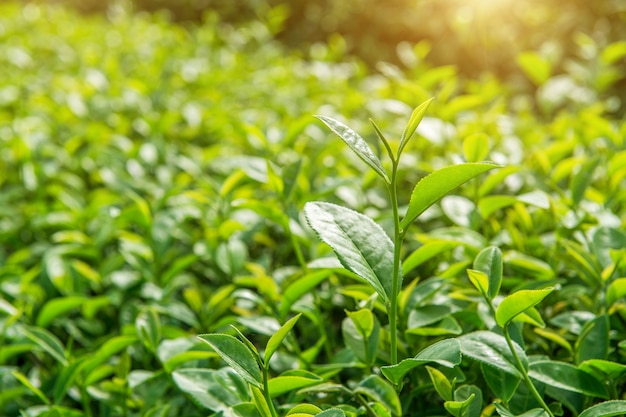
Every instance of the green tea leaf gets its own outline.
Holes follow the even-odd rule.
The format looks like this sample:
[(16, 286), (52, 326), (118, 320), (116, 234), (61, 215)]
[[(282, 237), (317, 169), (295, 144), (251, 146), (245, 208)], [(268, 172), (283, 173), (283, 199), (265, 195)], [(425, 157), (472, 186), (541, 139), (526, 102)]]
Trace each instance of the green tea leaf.
[(295, 325), (301, 316), (301, 313), (295, 316), (282, 325), (280, 329), (275, 333), (271, 337), (268, 342), (264, 354), (264, 362), (267, 366), (272, 356), (287, 335)]
[(466, 411), (475, 398), (475, 394), (473, 394), (463, 401), (446, 401), (444, 404), (445, 409), (451, 414), (455, 417), (463, 417)]
[(415, 367), (428, 363), (436, 363), (443, 366), (451, 368), (461, 363), (461, 345), (457, 339), (445, 339), (431, 345), (420, 352), (413, 358), (404, 359), (397, 364), (381, 367), (381, 371), (388, 380), (395, 384), (399, 384), (407, 373)]
[(574, 206), (578, 206), (582, 199), (587, 188), (593, 177), (593, 173), (600, 161), (600, 157), (591, 157), (582, 164), (576, 174), (571, 178), (570, 187), (572, 198), (572, 202)]
[(135, 321), (135, 326), (138, 336), (142, 342), (151, 352), (155, 353), (161, 338), (161, 325), (158, 313), (153, 309), (147, 309), (139, 313)]
[(249, 396), (246, 385), (239, 375), (229, 368), (223, 368), (219, 370), (207, 369), (185, 368), (172, 372), (172, 379), (178, 388), (189, 395), (193, 399), (195, 403), (202, 407), (210, 410), (217, 411), (249, 400)]
[(205, 334), (197, 336), (203, 341), (209, 344), (220, 356), (228, 364), (244, 379), (254, 386), (258, 387), (262, 387), (263, 381), (260, 369), (252, 351), (242, 342), (234, 337), (226, 334)]
[(37, 317), (36, 324), (40, 327), (45, 328), (57, 317), (63, 315), (76, 308), (84, 304), (87, 298), (80, 296), (68, 296), (66, 297), (61, 297), (50, 300), (42, 307)]
[(381, 227), (368, 217), (349, 209), (333, 204), (321, 202), (308, 202), (304, 208), (305, 215), (310, 225), (317, 233), (319, 237), (333, 249), (344, 267), (362, 278), (372, 286), (386, 304), (392, 296), (392, 286), (393, 264), (393, 243)]
[(371, 375), (362, 381), (353, 391), (356, 394), (362, 394), (382, 404), (394, 416), (402, 416), (402, 407), (397, 392), (388, 382), (376, 375)]
[(487, 157), (489, 150), (489, 138), (486, 134), (482, 133), (474, 133), (465, 138), (463, 142), (463, 149), (465, 158), (467, 162), (478, 162), (482, 161)]
[(256, 386), (252, 386), (251, 389), (253, 400), (257, 410), (262, 417), (274, 417), (270, 410), (270, 406), (267, 401), (260, 388)]
[(325, 410), (322, 412), (316, 415), (316, 417), (346, 417), (346, 416), (343, 410), (337, 408), (333, 408), (331, 409)]
[(487, 293), (490, 300), (494, 299), (498, 293), (501, 285), (502, 279), (503, 268), (502, 253), (498, 247), (494, 246), (490, 246), (482, 250), (476, 257), (474, 261), (473, 268), (475, 270), (481, 271), (487, 275), (489, 284)]
[(54, 388), (53, 399), (54, 404), (59, 404), (73, 384), (75, 380), (85, 363), (85, 359), (84, 357), (75, 361), (68, 366), (64, 368), (58, 376), (55, 382)]
[(402, 263), (402, 270), (405, 275), (424, 263), (438, 255), (444, 252), (450, 251), (452, 249), (458, 247), (458, 243), (447, 241), (431, 241), (426, 243), (410, 254)]
[(432, 383), (437, 393), (441, 396), (444, 401), (453, 401), (452, 385), (446, 376), (442, 372), (435, 368), (429, 366), (425, 366), (428, 372)]
[(467, 273), (470, 281), (474, 286), (485, 298), (489, 298), (488, 292), (489, 288), (489, 279), (485, 272), (471, 269), (467, 269)]
[(415, 187), (412, 193), (406, 215), (401, 222), (401, 228), (405, 229), (421, 214), (429, 207), (435, 203), (441, 198), (459, 186), (473, 178), (485, 172), (499, 167), (499, 165), (484, 162), (486, 163), (469, 163), (461, 164), (445, 167), (433, 172), (420, 180)]
[(578, 415), (580, 417), (608, 417), (617, 416), (621, 415), (626, 414), (626, 401), (622, 400), (615, 400), (611, 401), (607, 401), (596, 404), (586, 409)]
[(100, 346), (96, 352), (89, 356), (85, 364), (85, 374), (88, 375), (99, 365), (110, 359), (112, 356), (138, 341), (137, 335), (121, 335), (109, 339)]
[(298, 404), (292, 408), (287, 412), (286, 416), (290, 416), (296, 414), (296, 413), (303, 414), (316, 415), (322, 411), (320, 408), (314, 405), (310, 404)]
[(541, 302), (544, 298), (554, 290), (553, 286), (539, 290), (520, 290), (508, 296), (501, 301), (496, 311), (496, 322), (503, 328), (518, 315)]
[(601, 375), (601, 379), (607, 379), (617, 380), (626, 377), (626, 365), (606, 360), (596, 359), (592, 359), (582, 362), (579, 366), (580, 369), (590, 374)]
[(517, 59), (518, 64), (529, 78), (538, 86), (540, 86), (546, 82), (550, 77), (552, 69), (548, 60), (541, 56), (537, 52), (531, 51), (520, 53)]
[(382, 164), (378, 158), (373, 152), (365, 140), (359, 136), (356, 132), (344, 124), (329, 117), (323, 116), (315, 116), (324, 123), (348, 145), (351, 149), (379, 175), (389, 184), (390, 180)]
[(312, 290), (331, 275), (331, 270), (323, 269), (325, 270), (310, 272), (293, 282), (285, 289), (280, 307), (280, 313), (281, 317), (285, 317), (293, 304), (303, 296)]
[(607, 359), (609, 351), (609, 332), (610, 330), (609, 319), (606, 314), (602, 314), (586, 324), (579, 336), (575, 345), (575, 363), (579, 364), (590, 359)]
[(25, 336), (36, 344), (41, 349), (49, 354), (63, 365), (67, 367), (68, 363), (65, 348), (59, 339), (53, 334), (45, 329), (36, 327), (24, 327), (23, 330)]
[(465, 417), (480, 417), (482, 411), (483, 399), (482, 391), (478, 387), (474, 385), (463, 385), (456, 389), (454, 395), (454, 400), (458, 402), (462, 401), (467, 403), (467, 408), (464, 410), (463, 415)]
[(410, 118), (408, 123), (403, 132), (398, 150), (396, 159), (399, 159), (405, 147), (414, 134), (418, 126), (422, 120), (428, 108), (434, 99), (435, 98), (430, 98), (415, 108)]
[(26, 387), (34, 394), (45, 404), (49, 405), (50, 401), (41, 390), (31, 383), (27, 376), (24, 375), (17, 370), (13, 370), (11, 373), (16, 379)]
[(506, 402), (510, 400), (515, 392), (521, 381), (519, 377), (508, 373), (502, 372), (496, 368), (489, 366), (485, 363), (481, 363), (481, 370), (484, 380), (496, 396)]
[[(364, 310), (370, 312), (371, 324), (365, 323), (357, 323), (350, 316), (342, 321), (342, 334), (344, 342), (355, 354), (362, 362), (368, 365), (372, 365), (376, 357), (380, 331), (380, 324), (370, 310)], [(371, 326), (372, 329), (366, 329), (362, 326)], [(369, 330), (369, 335), (363, 334)]]
[[(502, 372), (521, 378), (522, 376), (517, 368), (515, 360), (504, 337), (498, 334), (488, 331), (477, 331), (457, 337), (456, 339), (460, 344), (460, 350), (463, 355), (495, 368)], [(514, 342), (515, 350), (525, 369), (528, 369), (528, 361), (524, 350)]]
[(289, 371), (275, 378), (269, 379), (268, 384), (270, 395), (273, 397), (281, 395), (294, 390), (312, 386), (320, 384), (324, 382), (324, 379), (317, 375), (307, 371), (299, 370), (297, 371)]
[(555, 388), (575, 392), (586, 395), (607, 399), (609, 396), (604, 385), (598, 380), (591, 375), (568, 363), (564, 362), (548, 360), (542, 360), (531, 363), (528, 374), (533, 379)]
[(535, 408), (526, 412), (522, 414), (517, 415), (513, 413), (508, 410), (501, 404), (496, 402), (494, 405), (499, 415), (503, 417), (549, 417), (548, 413), (544, 409), (540, 408)]
[(374, 328), (374, 317), (371, 310), (367, 309), (362, 309), (353, 312), (351, 311), (346, 311), (347, 316), (351, 319), (359, 333), (366, 338), (370, 336)]

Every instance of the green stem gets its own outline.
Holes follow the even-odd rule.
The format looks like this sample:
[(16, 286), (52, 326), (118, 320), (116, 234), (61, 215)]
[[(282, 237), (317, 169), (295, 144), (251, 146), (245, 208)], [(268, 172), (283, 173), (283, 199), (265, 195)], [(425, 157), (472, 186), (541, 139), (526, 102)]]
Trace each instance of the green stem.
[(508, 330), (509, 325), (506, 325), (503, 330), (504, 331), (504, 335), (510, 350), (511, 351), (518, 369), (522, 375), (525, 382), (531, 393), (550, 417), (554, 417), (554, 415), (532, 382), (517, 353), (514, 346)]
[(263, 371), (263, 383), (264, 385), (263, 390), (263, 394), (268, 405), (272, 417), (279, 417), (273, 403), (272, 399), (270, 395), (268, 380), (269, 380), (269, 374), (268, 370), (269, 364), (262, 367)]
[(397, 326), (398, 304), (400, 285), (401, 254), (402, 232), (400, 228), (400, 223), (397, 193), (397, 164), (394, 162), (392, 170), (391, 183), (387, 185), (392, 206), (394, 226), (394, 254), (392, 284), (392, 291), (388, 308), (388, 314), (390, 330), (390, 349), (391, 365), (398, 364), (398, 343)]

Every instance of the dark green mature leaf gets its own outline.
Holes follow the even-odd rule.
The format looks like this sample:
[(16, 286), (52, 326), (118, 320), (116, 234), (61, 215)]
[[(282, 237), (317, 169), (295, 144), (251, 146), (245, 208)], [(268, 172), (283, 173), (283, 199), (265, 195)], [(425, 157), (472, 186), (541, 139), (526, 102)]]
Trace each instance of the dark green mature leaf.
[(243, 378), (251, 384), (260, 388), (263, 383), (261, 372), (257, 360), (252, 352), (244, 343), (232, 336), (225, 334), (204, 334), (197, 337), (209, 344), (220, 356), (228, 364)]
[(271, 338), (270, 338), (266, 346), (266, 349), (264, 353), (264, 360), (265, 364), (268, 364), (272, 356), (287, 335), (295, 325), (300, 317), (301, 317), (301, 313), (288, 320)]
[(344, 124), (336, 120), (326, 116), (315, 116), (323, 122), (348, 145), (351, 149), (379, 175), (388, 183), (390, 182), (389, 178), (382, 164), (378, 158), (373, 152), (365, 140), (353, 130)]
[(428, 108), (434, 99), (435, 98), (430, 98), (418, 106), (413, 112), (408, 123), (403, 132), (397, 154), (397, 159), (399, 159), (405, 147), (414, 134), (419, 124), (422, 120)]
[(549, 417), (548, 413), (544, 409), (540, 408), (535, 408), (524, 413), (519, 415), (514, 414), (505, 408), (502, 404), (498, 403), (494, 403), (496, 410), (500, 416), (505, 417)]
[(53, 396), (53, 400), (54, 404), (59, 404), (73, 384), (75, 380), (85, 363), (85, 356), (75, 361), (68, 366), (64, 368), (58, 376), (55, 382)]
[(232, 369), (227, 368), (223, 368), (219, 370), (207, 369), (185, 368), (172, 372), (172, 378), (177, 387), (182, 391), (186, 393), (199, 405), (210, 410), (217, 411), (237, 404), (249, 400), (246, 384)]
[(580, 393), (586, 395), (607, 399), (609, 396), (604, 385), (593, 376), (568, 363), (564, 362), (547, 360), (531, 362), (528, 375), (533, 379), (555, 388)]
[[(521, 379), (521, 375), (516, 366), (516, 362), (504, 337), (498, 334), (487, 331), (476, 331), (456, 338), (460, 343), (460, 348), (463, 355), (495, 368), (501, 371), (515, 376)], [(528, 369), (528, 361), (524, 350), (514, 342), (514, 346), (524, 368)]]
[(600, 403), (592, 406), (586, 409), (581, 413), (580, 412), (579, 417), (609, 417), (621, 415), (626, 414), (626, 401), (620, 400), (613, 400)]
[(594, 359), (598, 359), (603, 360), (607, 359), (609, 348), (609, 332), (610, 330), (609, 319), (606, 314), (602, 314), (586, 324), (578, 338), (575, 347), (575, 363), (579, 364), (587, 360)]
[(481, 363), (481, 370), (485, 381), (489, 387), (497, 397), (507, 402), (509, 401), (515, 392), (521, 381), (519, 377), (508, 373), (502, 372), (496, 368), (489, 366), (484, 363)]
[(463, 385), (455, 390), (454, 396), (454, 400), (460, 402), (467, 402), (467, 407), (463, 413), (463, 417), (480, 417), (482, 411), (483, 405), (483, 398), (482, 391), (477, 386), (473, 385)]
[(381, 371), (386, 378), (395, 384), (399, 384), (404, 376), (411, 370), (416, 367), (428, 363), (436, 363), (443, 366), (451, 368), (461, 363), (461, 346), (458, 339), (446, 339), (433, 344), (423, 350), (413, 358), (405, 359), (397, 364), (381, 367)]
[(415, 187), (412, 193), (406, 215), (401, 222), (401, 228), (405, 229), (421, 214), (429, 207), (435, 203), (441, 198), (459, 186), (473, 178), (483, 173), (498, 167), (496, 164), (484, 162), (485, 163), (466, 163), (445, 167), (433, 172), (420, 180)]
[(310, 225), (317, 233), (321, 239), (333, 249), (344, 267), (362, 278), (371, 285), (386, 303), (392, 295), (393, 253), (393, 243), (381, 227), (368, 217), (352, 210), (333, 204), (321, 202), (308, 202), (303, 209)]
[(543, 300), (543, 299), (555, 289), (552, 287), (541, 289), (542, 290), (520, 290), (506, 297), (499, 305), (496, 311), (496, 322), (502, 327), (504, 327), (518, 315), (533, 307)]
[(318, 414), (316, 414), (316, 417), (345, 417), (345, 414), (343, 410), (337, 408), (333, 408), (324, 411)]
[(473, 269), (484, 272), (487, 275), (489, 284), (488, 287), (488, 296), (491, 301), (498, 293), (501, 285), (502, 279), (503, 268), (502, 253), (498, 247), (494, 246), (490, 246), (481, 251), (474, 260)]
[(376, 375), (371, 375), (362, 381), (353, 391), (356, 394), (362, 394), (380, 403), (394, 416), (402, 416), (402, 407), (397, 392), (388, 382)]

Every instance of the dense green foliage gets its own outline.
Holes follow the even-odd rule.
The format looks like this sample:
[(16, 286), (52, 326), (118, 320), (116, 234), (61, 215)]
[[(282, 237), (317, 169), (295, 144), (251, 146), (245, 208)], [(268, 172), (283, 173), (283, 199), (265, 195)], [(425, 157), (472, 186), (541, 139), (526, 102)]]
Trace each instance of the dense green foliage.
[(264, 20), (233, 26), (208, 13), (206, 24), (190, 29), (172, 25), (161, 16), (127, 15), (122, 8), (111, 10), (108, 17), (82, 17), (56, 7), (8, 5), (0, 7), (0, 414), (8, 416), (407, 416), (552, 415), (608, 416), (626, 414), (626, 261), (626, 124), (611, 117), (621, 104), (614, 90), (626, 52), (624, 41), (600, 45), (582, 32), (574, 36), (584, 58), (559, 71), (539, 53), (527, 52), (516, 61), (534, 88), (507, 85), (486, 74), (475, 80), (459, 77), (454, 66), (431, 66), (426, 58), (432, 46), (424, 42), (398, 48), (404, 68), (382, 63), (378, 74), (347, 54), (345, 41), (339, 35), (302, 53), (289, 53), (273, 37), (283, 18), (276, 10)]

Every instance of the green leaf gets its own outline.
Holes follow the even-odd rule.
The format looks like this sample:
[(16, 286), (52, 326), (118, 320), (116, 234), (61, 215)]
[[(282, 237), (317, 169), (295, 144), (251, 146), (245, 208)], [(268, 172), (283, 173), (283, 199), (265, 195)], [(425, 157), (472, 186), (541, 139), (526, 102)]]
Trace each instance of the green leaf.
[(548, 413), (544, 409), (540, 408), (535, 408), (524, 413), (519, 415), (514, 414), (505, 408), (499, 403), (493, 403), (499, 415), (503, 417), (549, 417)]
[(550, 78), (551, 72), (551, 66), (548, 60), (539, 55), (537, 52), (531, 51), (520, 53), (517, 59), (518, 64), (529, 78), (538, 86), (540, 86), (546, 82)]
[(291, 306), (304, 295), (311, 291), (331, 275), (331, 271), (325, 268), (324, 270), (311, 272), (292, 282), (284, 291), (280, 307), (280, 313), (281, 317), (286, 316)]
[(253, 400), (257, 410), (262, 417), (274, 417), (270, 410), (270, 406), (267, 401), (260, 388), (252, 385), (251, 389)]
[(356, 394), (362, 394), (381, 404), (394, 416), (402, 416), (402, 411), (401, 404), (397, 392), (388, 382), (376, 375), (371, 375), (362, 381), (353, 391)]
[(524, 275), (526, 275), (540, 279), (546, 280), (554, 278), (555, 274), (554, 270), (546, 262), (531, 256), (511, 250), (506, 252), (504, 255), (504, 263), (509, 267)]
[(515, 392), (521, 381), (519, 377), (511, 374), (499, 371), (499, 370), (484, 363), (481, 363), (481, 369), (484, 379), (484, 380), (496, 396), (506, 402), (510, 400)]
[(401, 382), (403, 378), (409, 371), (418, 366), (428, 363), (436, 363), (443, 366), (451, 368), (461, 363), (461, 346), (458, 339), (445, 339), (431, 345), (420, 352), (413, 358), (404, 359), (397, 364), (381, 367), (381, 371), (388, 380), (397, 385)]
[(268, 381), (269, 392), (272, 397), (278, 396), (294, 390), (312, 386), (320, 384), (324, 382), (324, 379), (313, 373), (302, 370), (297, 370), (295, 371), (288, 371), (277, 377), (273, 378)]
[(402, 270), (405, 275), (417, 267), (438, 255), (444, 252), (452, 250), (454, 248), (458, 247), (458, 243), (447, 241), (430, 241), (421, 246), (407, 257), (402, 264)]
[(69, 296), (65, 297), (61, 297), (50, 300), (42, 307), (37, 317), (36, 324), (40, 327), (45, 328), (57, 317), (63, 315), (76, 308), (84, 304), (87, 299), (81, 296)]
[(454, 396), (454, 400), (458, 402), (462, 401), (467, 403), (467, 408), (464, 410), (463, 415), (465, 417), (480, 417), (482, 411), (483, 399), (482, 391), (478, 387), (474, 385), (464, 385), (455, 390)]
[(626, 55), (626, 40), (621, 40), (619, 41), (613, 42), (606, 46), (602, 51), (600, 57), (603, 63), (610, 65), (615, 63), (621, 59)]
[(99, 365), (110, 359), (112, 356), (138, 341), (137, 335), (121, 335), (109, 339), (100, 346), (96, 352), (89, 356), (85, 365), (85, 374), (88, 375)]
[(432, 383), (437, 393), (441, 396), (444, 401), (453, 401), (452, 385), (446, 376), (442, 372), (435, 368), (429, 366), (425, 366), (428, 372)]
[(503, 268), (502, 253), (498, 247), (494, 246), (491, 246), (481, 250), (474, 260), (473, 268), (474, 270), (481, 271), (487, 275), (488, 279), (488, 299), (493, 300), (499, 292), (502, 280)]
[(204, 408), (216, 411), (250, 400), (245, 382), (231, 369), (227, 368), (223, 368), (219, 370), (207, 369), (185, 368), (172, 372), (172, 379), (178, 388), (190, 396), (196, 404)]
[(369, 329), (364, 329), (363, 326), (370, 326), (366, 323), (361, 323), (357, 324), (351, 317), (344, 319), (342, 323), (342, 334), (345, 345), (350, 348), (363, 363), (370, 365), (375, 361), (376, 357), (380, 331), (380, 324), (370, 310), (364, 310), (370, 312), (371, 329), (366, 337), (365, 332)]
[(610, 361), (598, 359), (592, 359), (582, 362), (579, 366), (580, 369), (588, 373), (601, 376), (601, 379), (607, 379), (617, 380), (626, 377), (626, 365)]
[(496, 311), (496, 320), (499, 326), (504, 327), (518, 315), (541, 302), (544, 298), (554, 290), (552, 286), (541, 290), (520, 290), (504, 298), (499, 305)]
[(161, 338), (161, 323), (157, 312), (153, 308), (148, 308), (139, 313), (135, 321), (135, 327), (139, 338), (142, 342), (151, 352), (155, 353)]
[(344, 411), (340, 409), (336, 408), (333, 408), (326, 410), (316, 415), (316, 417), (346, 417)]
[(584, 196), (584, 194), (593, 177), (593, 173), (600, 161), (600, 157), (591, 157), (584, 162), (580, 167), (577, 173), (571, 178), (570, 187), (572, 198), (572, 202), (574, 206), (578, 206)]
[(466, 411), (475, 398), (474, 394), (471, 395), (463, 401), (446, 401), (444, 404), (445, 409), (451, 414), (455, 417), (463, 417)]
[(580, 413), (578, 417), (609, 417), (621, 415), (626, 414), (626, 401), (620, 400), (614, 400), (612, 401), (608, 401), (596, 404), (586, 409)]
[(389, 177), (377, 156), (373, 153), (366, 141), (362, 138), (353, 130), (344, 124), (329, 117), (323, 116), (315, 116), (324, 123), (348, 145), (351, 149), (379, 175), (388, 183), (390, 183)]
[(244, 343), (232, 336), (225, 334), (205, 334), (197, 336), (203, 341), (209, 344), (220, 356), (228, 364), (244, 379), (254, 386), (258, 387), (262, 387), (263, 381), (260, 368), (253, 353)]
[(589, 322), (585, 325), (575, 344), (575, 363), (579, 364), (590, 359), (599, 359), (603, 360), (607, 359), (609, 351), (609, 332), (610, 330), (609, 319), (606, 314), (602, 314)]
[(492, 163), (466, 163), (445, 167), (433, 172), (420, 180), (415, 187), (412, 193), (406, 215), (401, 222), (401, 228), (406, 229), (419, 215), (445, 195), (464, 183), (477, 176), (492, 169), (500, 167)]
[(407, 320), (407, 330), (423, 327), (441, 320), (452, 313), (451, 307), (446, 305), (427, 305), (420, 307), (418, 307), (411, 311)]
[(365, 338), (368, 338), (371, 334), (374, 328), (374, 317), (371, 310), (367, 309), (362, 309), (353, 312), (351, 311), (346, 311), (347, 316), (351, 319), (359, 333)]
[(267, 344), (264, 354), (264, 363), (267, 365), (275, 351), (276, 351), (284, 339), (294, 326), (297, 322), (301, 315), (301, 313), (288, 320), (274, 335), (272, 335)]
[(320, 238), (334, 250), (343, 266), (368, 282), (381, 297), (386, 304), (392, 296), (393, 252), (393, 243), (381, 227), (368, 217), (349, 209), (333, 204), (321, 202), (308, 202), (304, 208), (305, 215), (311, 227), (316, 231)]
[(467, 273), (470, 281), (474, 286), (485, 298), (489, 298), (488, 292), (489, 288), (489, 279), (485, 272), (471, 269), (467, 269)]
[(50, 332), (45, 329), (36, 327), (24, 327), (23, 330), (25, 336), (36, 344), (41, 349), (49, 354), (63, 365), (67, 367), (68, 363), (64, 346), (58, 338)]
[(31, 383), (27, 376), (24, 375), (17, 370), (13, 370), (11, 373), (16, 379), (26, 387), (34, 394), (45, 404), (50, 405), (50, 401), (41, 390)]
[[(456, 339), (460, 344), (460, 350), (463, 355), (495, 368), (501, 371), (515, 376), (520, 379), (522, 376), (516, 366), (516, 362), (504, 337), (498, 334), (488, 331), (477, 331), (457, 337)], [(515, 350), (523, 365), (524, 369), (528, 369), (528, 362), (525, 351), (513, 341)]]
[(318, 407), (314, 405), (310, 404), (298, 404), (292, 408), (287, 412), (286, 416), (290, 416), (297, 413), (315, 415), (321, 412), (322, 410)]
[(573, 365), (565, 362), (546, 360), (541, 360), (530, 364), (528, 375), (534, 380), (542, 382), (549, 386), (566, 391), (570, 391), (586, 395), (605, 399), (610, 398), (604, 385), (596, 378)]
[(430, 98), (415, 108), (410, 118), (408, 123), (403, 132), (398, 150), (396, 159), (399, 159), (405, 147), (414, 134), (418, 126), (422, 120), (428, 108), (434, 99), (435, 98)]
[(75, 361), (68, 366), (63, 369), (56, 379), (54, 387), (53, 396), (54, 404), (59, 404), (73, 384), (80, 371), (81, 371), (85, 363), (85, 359), (84, 357)]
[(489, 138), (486, 134), (482, 133), (473, 133), (464, 139), (463, 144), (463, 149), (466, 161), (469, 162), (478, 162), (482, 161), (487, 157), (489, 150)]

